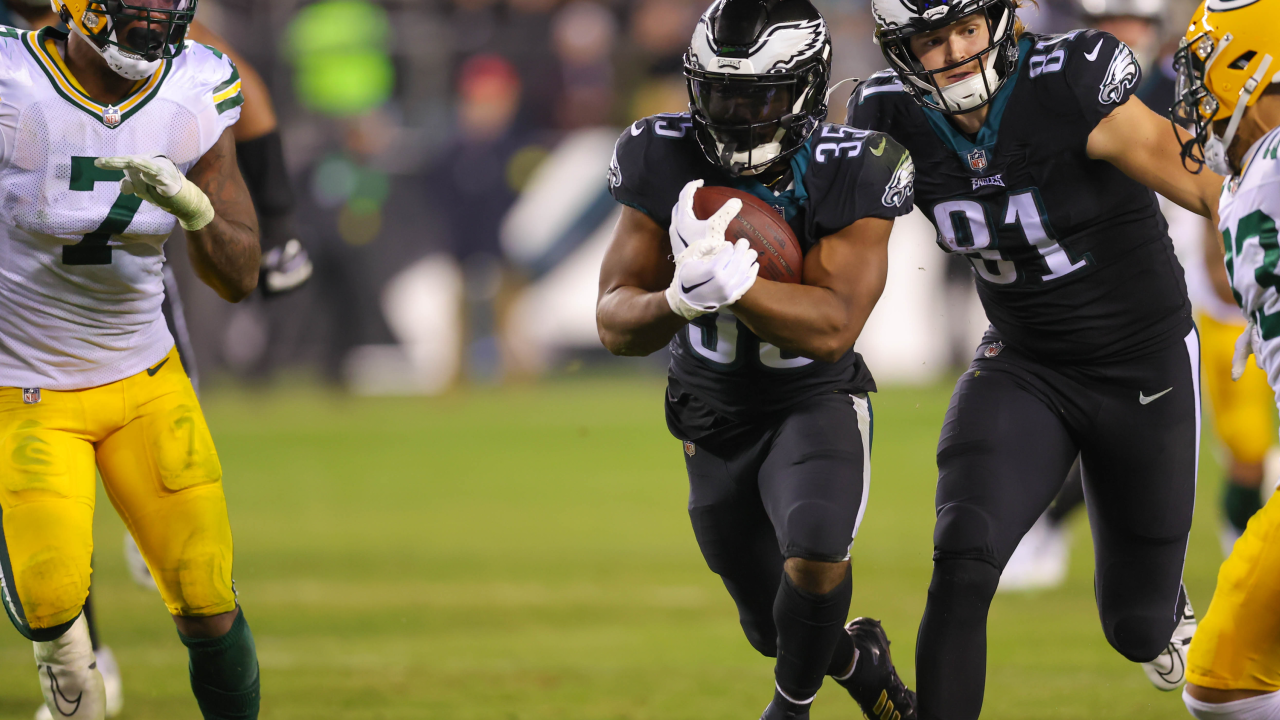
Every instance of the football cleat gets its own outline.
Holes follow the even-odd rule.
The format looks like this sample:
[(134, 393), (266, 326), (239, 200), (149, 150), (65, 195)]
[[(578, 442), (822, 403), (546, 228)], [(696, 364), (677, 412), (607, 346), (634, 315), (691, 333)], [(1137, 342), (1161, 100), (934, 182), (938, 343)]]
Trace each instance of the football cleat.
[(837, 683), (844, 687), (858, 704), (868, 719), (875, 720), (916, 720), (916, 695), (905, 686), (894, 668), (889, 649), (890, 642), (879, 621), (868, 618), (856, 618), (846, 625), (845, 630), (853, 639), (855, 650), (854, 666), (850, 675), (843, 679), (837, 678)]
[(774, 698), (761, 716), (760, 720), (809, 720), (811, 701), (803, 703), (796, 702), (787, 697), (780, 689), (775, 689)]
[(1061, 586), (1066, 579), (1070, 557), (1070, 534), (1066, 527), (1054, 524), (1043, 514), (1023, 537), (1002, 572), (997, 592), (1006, 593), (1051, 589)]
[(1173, 691), (1181, 687), (1186, 680), (1187, 652), (1197, 626), (1197, 622), (1188, 598), (1184, 606), (1182, 617), (1175, 629), (1172, 637), (1164, 650), (1153, 661), (1142, 663), (1143, 669), (1148, 678), (1156, 688), (1162, 691)]

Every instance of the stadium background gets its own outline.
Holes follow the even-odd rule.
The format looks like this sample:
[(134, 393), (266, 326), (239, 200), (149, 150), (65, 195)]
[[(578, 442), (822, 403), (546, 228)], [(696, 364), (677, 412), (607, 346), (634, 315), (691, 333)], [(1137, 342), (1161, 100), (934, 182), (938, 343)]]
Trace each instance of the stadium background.
[[(751, 719), (768, 700), (771, 668), (742, 639), (731, 602), (699, 556), (686, 520), (681, 452), (661, 421), (664, 358), (614, 360), (598, 347), (593, 320), (596, 272), (615, 210), (603, 182), (614, 138), (632, 118), (685, 106), (679, 59), (702, 4), (694, 0), (464, 0), (425, 2), (201, 0), (199, 17), (256, 65), (274, 92), (298, 200), (300, 233), (318, 269), (310, 285), (292, 297), (228, 306), (195, 280), (174, 242), (206, 406), (224, 467), (237, 545), (236, 583), (259, 640), (267, 718)], [(951, 385), (985, 324), (966, 272), (954, 272), (917, 212), (895, 230), (888, 288), (858, 346), (880, 381), (870, 510), (854, 552), (854, 612), (884, 619), (905, 678), (912, 680), (912, 647), (930, 570), (934, 446)], [(1088, 526), (1078, 517), (1070, 579), (1061, 590), (998, 598), (993, 611), (986, 713), (989, 718), (1172, 718), (1186, 713), (1175, 694), (1162, 695), (1105, 644), (1092, 606)], [(123, 665), (127, 718), (195, 718), (182, 652), (156, 594), (129, 582), (119, 550), (122, 526), (104, 501), (97, 512), (95, 590), (102, 634)], [(1207, 431), (1197, 515), (1186, 578), (1195, 607), (1207, 608), (1217, 568), (1217, 459)], [(835, 79), (866, 75), (882, 67), (866, 2), (818, 2), (835, 34)], [(0, 632), (0, 718), (28, 718), (39, 701), (28, 642)], [(1082, 24), (1069, 0), (1046, 0), (1023, 14), (1034, 31), (1057, 33)], [(852, 701), (829, 689), (814, 706), (816, 720), (857, 716)], [(1192, 5), (1173, 1), (1162, 32), (1175, 38)]]

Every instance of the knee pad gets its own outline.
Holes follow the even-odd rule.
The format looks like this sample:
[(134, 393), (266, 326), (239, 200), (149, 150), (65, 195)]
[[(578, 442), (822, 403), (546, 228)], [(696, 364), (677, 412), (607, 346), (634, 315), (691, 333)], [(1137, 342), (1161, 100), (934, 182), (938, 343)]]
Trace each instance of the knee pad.
[(72, 624), (70, 628), (59, 637), (49, 642), (34, 642), (34, 652), (41, 687), (46, 704), (54, 717), (72, 718), (76, 720), (102, 720), (105, 716), (105, 690), (102, 676), (98, 671), (86, 620), (81, 614)]
[(1269, 694), (1226, 703), (1209, 703), (1194, 699), (1185, 688), (1182, 695), (1184, 703), (1191, 715), (1199, 720), (1280, 720), (1280, 693), (1274, 692)]
[(780, 530), (783, 557), (835, 563), (848, 559), (858, 516), (858, 507), (841, 507), (834, 503), (822, 501), (807, 501), (794, 504), (787, 513), (784, 525)]
[(986, 514), (979, 509), (970, 505), (952, 503), (942, 507), (938, 514), (934, 532), (935, 561), (947, 559), (970, 559), (982, 561), (998, 567), (991, 535), (991, 524)]

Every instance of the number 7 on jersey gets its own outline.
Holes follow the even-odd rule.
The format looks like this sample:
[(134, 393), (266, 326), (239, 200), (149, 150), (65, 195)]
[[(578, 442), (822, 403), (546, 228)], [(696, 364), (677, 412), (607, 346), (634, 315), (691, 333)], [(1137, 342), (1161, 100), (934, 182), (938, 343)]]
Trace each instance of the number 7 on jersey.
[[(86, 234), (80, 243), (62, 246), (62, 264), (74, 266), (93, 265), (107, 265), (113, 263), (109, 242), (111, 236), (125, 233), (141, 205), (142, 199), (135, 195), (120, 194), (110, 209), (106, 217), (95, 231)], [(94, 163), (97, 157), (71, 157), (70, 191), (92, 192), (98, 182), (119, 182), (124, 178), (124, 171), (98, 168)]]

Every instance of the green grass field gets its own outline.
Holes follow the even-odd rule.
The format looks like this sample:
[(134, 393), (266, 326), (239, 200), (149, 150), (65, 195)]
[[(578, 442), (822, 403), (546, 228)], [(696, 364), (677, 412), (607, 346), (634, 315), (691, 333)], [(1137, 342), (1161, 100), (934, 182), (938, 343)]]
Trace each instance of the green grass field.
[[(772, 694), (771, 662), (755, 654), (740, 632), (731, 600), (702, 562), (688, 524), (681, 448), (662, 423), (661, 378), (564, 380), (524, 388), (476, 390), (437, 399), (352, 399), (313, 391), (213, 392), (205, 403), (223, 464), (236, 542), (237, 589), (259, 645), (266, 718), (561, 720), (755, 720)], [(1069, 583), (1059, 591), (1020, 597), (998, 596), (991, 615), (990, 662), (984, 718), (1187, 718), (1177, 694), (1155, 692), (1140, 671), (1111, 650), (1100, 632), (1092, 599), (1087, 525), (1079, 523)], [(887, 390), (875, 396), (876, 425), (871, 504), (854, 551), (854, 613), (883, 618), (904, 678), (912, 682), (914, 640), (930, 573), (934, 448), (950, 387)], [(100, 492), (94, 584), (103, 634), (124, 668), (127, 719), (199, 718), (187, 685), (186, 657), (157, 594), (130, 583), (120, 554), (122, 526)], [(1196, 609), (1207, 608), (1220, 558), (1215, 541), (1218, 471), (1207, 451), (1186, 577)], [(40, 700), (29, 643), (8, 628), (0, 637), (0, 718), (28, 719)], [(814, 720), (860, 717), (857, 707), (830, 682), (814, 705)]]

